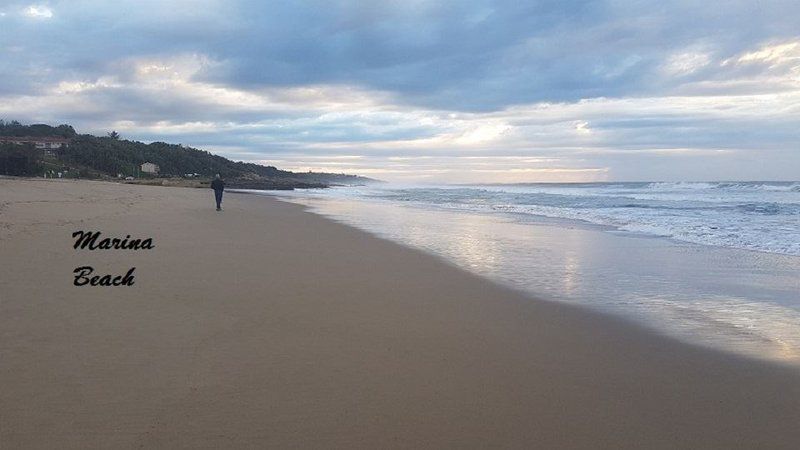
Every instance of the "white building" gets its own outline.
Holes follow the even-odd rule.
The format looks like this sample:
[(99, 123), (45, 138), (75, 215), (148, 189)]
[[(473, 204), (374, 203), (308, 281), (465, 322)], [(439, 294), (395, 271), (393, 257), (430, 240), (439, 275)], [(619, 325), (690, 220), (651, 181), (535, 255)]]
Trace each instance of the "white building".
[(153, 163), (149, 162), (144, 162), (146, 163), (141, 164), (141, 171), (145, 173), (154, 174), (158, 174), (159, 170), (160, 170), (159, 166)]

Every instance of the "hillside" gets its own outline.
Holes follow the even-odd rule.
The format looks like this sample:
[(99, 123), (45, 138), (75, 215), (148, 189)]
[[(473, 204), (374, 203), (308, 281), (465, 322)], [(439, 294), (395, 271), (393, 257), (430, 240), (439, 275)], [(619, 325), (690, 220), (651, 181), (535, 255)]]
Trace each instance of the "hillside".
[(24, 125), (17, 122), (0, 122), (0, 137), (69, 138), (69, 146), (46, 151), (27, 145), (0, 143), (0, 174), (13, 175), (40, 176), (47, 172), (67, 174), (72, 177), (89, 178), (153, 178), (138, 169), (143, 162), (155, 163), (161, 168), (157, 178), (183, 177), (187, 174), (198, 174), (200, 178), (209, 178), (218, 173), (227, 180), (230, 186), (256, 189), (318, 187), (339, 184), (364, 184), (376, 180), (352, 175), (314, 172), (298, 173), (282, 170), (275, 167), (235, 161), (198, 149), (181, 145), (161, 142), (145, 143), (121, 139), (114, 133), (105, 137), (77, 133), (70, 125), (51, 126), (42, 124)]

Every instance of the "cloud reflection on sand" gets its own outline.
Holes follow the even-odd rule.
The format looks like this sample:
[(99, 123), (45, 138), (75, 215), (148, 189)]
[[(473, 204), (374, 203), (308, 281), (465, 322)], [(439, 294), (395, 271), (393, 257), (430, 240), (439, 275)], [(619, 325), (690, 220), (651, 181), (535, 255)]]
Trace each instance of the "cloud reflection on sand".
[(800, 294), (793, 274), (800, 273), (799, 257), (691, 245), (664, 239), (603, 232), (598, 229), (566, 222), (520, 223), (508, 218), (472, 213), (432, 210), (377, 201), (348, 200), (305, 193), (295, 193), (282, 198), (308, 205), (316, 212), (375, 234), (440, 256), (470, 271), (527, 291), (539, 297), (579, 304), (636, 320), (658, 331), (685, 341), (753, 357), (800, 365)]

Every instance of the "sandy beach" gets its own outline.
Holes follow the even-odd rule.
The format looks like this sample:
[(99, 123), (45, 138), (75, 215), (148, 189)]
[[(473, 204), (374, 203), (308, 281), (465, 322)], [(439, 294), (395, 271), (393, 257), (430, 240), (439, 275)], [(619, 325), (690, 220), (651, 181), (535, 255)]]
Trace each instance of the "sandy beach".
[[(624, 321), (570, 306), (539, 300), (464, 272), (436, 257), (403, 247), (266, 196), (226, 193), (223, 213), (214, 211), (212, 193), (206, 190), (92, 182), (0, 178), (0, 448), (478, 448), (795, 449), (800, 447), (800, 371), (680, 343)], [(75, 250), (72, 233), (79, 230), (100, 231), (104, 237), (152, 238), (153, 250)], [(126, 287), (73, 286), (74, 269), (90, 265), (100, 274), (122, 275), (135, 266), (135, 284)]]

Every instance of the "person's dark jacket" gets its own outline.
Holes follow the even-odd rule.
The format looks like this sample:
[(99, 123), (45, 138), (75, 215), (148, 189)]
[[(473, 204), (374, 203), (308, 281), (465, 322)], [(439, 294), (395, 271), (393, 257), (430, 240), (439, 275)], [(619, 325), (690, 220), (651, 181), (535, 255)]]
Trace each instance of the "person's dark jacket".
[(220, 179), (214, 179), (211, 183), (211, 188), (216, 191), (223, 191), (224, 189), (225, 183)]

